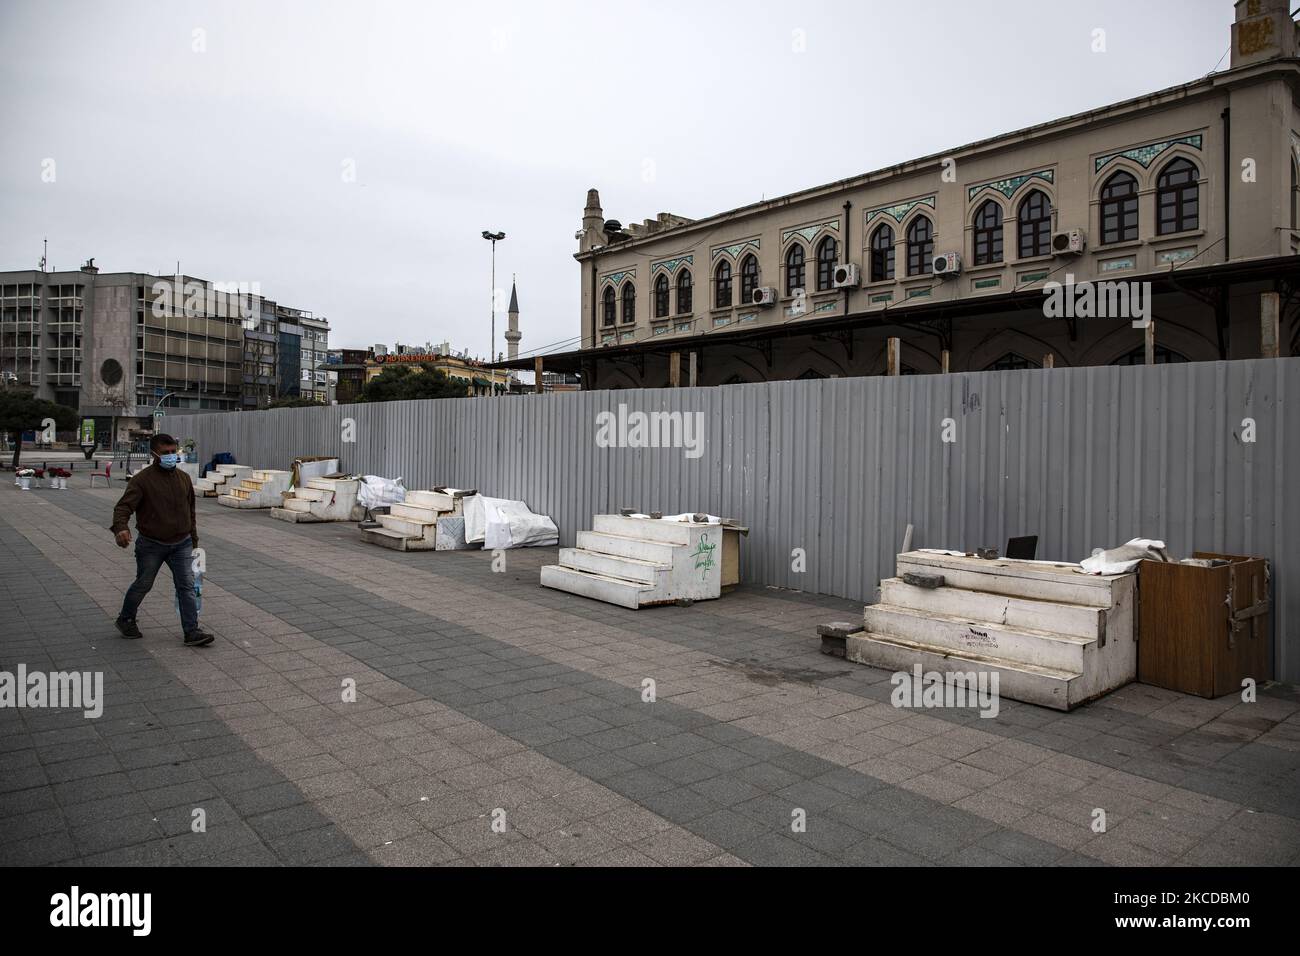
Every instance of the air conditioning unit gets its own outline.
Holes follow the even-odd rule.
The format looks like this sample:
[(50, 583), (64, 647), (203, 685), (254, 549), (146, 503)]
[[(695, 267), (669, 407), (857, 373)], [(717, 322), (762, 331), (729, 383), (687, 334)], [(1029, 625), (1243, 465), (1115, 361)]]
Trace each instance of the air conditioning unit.
[(854, 288), (860, 284), (860, 271), (858, 265), (850, 262), (836, 265), (832, 279), (832, 287), (837, 288)]
[(1057, 232), (1052, 235), (1052, 251), (1054, 255), (1079, 255), (1085, 252), (1087, 243), (1086, 236), (1084, 230), (1076, 228)]
[(753, 290), (751, 294), (751, 305), (766, 307), (774, 305), (776, 303), (778, 296), (777, 290), (772, 287), (758, 287)]
[(934, 275), (940, 277), (953, 277), (959, 275), (962, 270), (962, 265), (960, 255), (954, 252), (936, 254), (932, 261), (932, 270)]

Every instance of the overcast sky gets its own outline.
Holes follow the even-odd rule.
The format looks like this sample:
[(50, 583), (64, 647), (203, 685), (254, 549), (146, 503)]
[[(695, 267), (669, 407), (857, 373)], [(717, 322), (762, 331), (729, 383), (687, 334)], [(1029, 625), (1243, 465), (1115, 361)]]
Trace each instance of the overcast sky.
[[(518, 274), (523, 352), (578, 336), (579, 270), (572, 256), (587, 188), (598, 187), (607, 217), (636, 222), (664, 210), (697, 218), (1185, 82), (1227, 65), (1231, 0), (911, 0), (555, 3), (226, 2), (0, 2), (0, 14), (0, 269), (35, 268), (46, 236), (53, 267), (76, 268), (89, 256), (105, 271), (183, 272), (210, 280), (259, 282), (264, 296), (329, 318), (333, 347), (447, 340), (480, 356), (488, 351), (490, 291), (488, 228), (508, 233), (496, 249), (499, 287)], [(1105, 53), (1092, 52), (1097, 29), (1105, 30)]]

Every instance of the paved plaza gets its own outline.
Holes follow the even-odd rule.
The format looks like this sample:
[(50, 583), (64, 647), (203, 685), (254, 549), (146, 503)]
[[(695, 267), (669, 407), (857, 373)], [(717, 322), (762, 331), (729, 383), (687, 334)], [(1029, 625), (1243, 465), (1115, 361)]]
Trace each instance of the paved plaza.
[(135, 569), (132, 554), (117, 548), (106, 526), (121, 488), (86, 490), (83, 477), (69, 491), (0, 489), (0, 670), (103, 672), (103, 714), (93, 720), (71, 709), (0, 708), (0, 864), (651, 865), (1295, 865), (1300, 859), (1300, 699), (1294, 688), (1266, 687), (1257, 702), (1211, 701), (1135, 684), (1068, 715), (1004, 699), (996, 719), (968, 710), (894, 708), (888, 673), (820, 654), (815, 625), (861, 617), (861, 604), (799, 593), (747, 587), (710, 602), (630, 611), (538, 587), (539, 567), (555, 560), (555, 548), (509, 551), (500, 573), (485, 551), (398, 553), (362, 544), (353, 524), (293, 525), (200, 499), (199, 532), (207, 563), (201, 622), (218, 640), (206, 649), (183, 648), (166, 570), (140, 611), (144, 641), (121, 640), (112, 624)]

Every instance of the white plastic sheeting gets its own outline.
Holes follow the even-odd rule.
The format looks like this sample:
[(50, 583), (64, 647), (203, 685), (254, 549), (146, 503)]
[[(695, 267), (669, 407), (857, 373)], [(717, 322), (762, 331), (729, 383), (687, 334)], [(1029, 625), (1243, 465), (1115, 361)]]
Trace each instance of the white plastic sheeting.
[(533, 513), (523, 501), (490, 498), (482, 495), (476, 495), (464, 501), (465, 533), (467, 544), (482, 543), (485, 549), (490, 550), (535, 546), (553, 546), (558, 544), (558, 528), (548, 516)]
[(364, 475), (358, 487), (357, 503), (363, 507), (371, 509), (401, 503), (405, 500), (406, 490), (402, 484), (403, 478), (389, 479), (373, 475)]
[(1082, 572), (1090, 574), (1118, 574), (1133, 571), (1141, 560), (1169, 561), (1165, 543), (1159, 540), (1135, 538), (1123, 545), (1106, 551), (1098, 551), (1080, 563)]

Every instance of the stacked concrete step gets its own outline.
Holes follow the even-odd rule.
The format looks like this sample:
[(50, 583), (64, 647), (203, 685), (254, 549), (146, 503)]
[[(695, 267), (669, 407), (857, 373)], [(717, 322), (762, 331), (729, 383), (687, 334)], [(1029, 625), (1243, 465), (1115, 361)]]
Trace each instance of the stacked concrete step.
[(310, 478), (301, 486), (285, 493), (282, 505), (271, 510), (272, 517), (292, 522), (320, 522), (358, 520), (360, 516), (357, 512), (358, 479)]
[(252, 474), (253, 469), (249, 466), (235, 465), (218, 465), (216, 470), (209, 472), (195, 483), (196, 492), (207, 497), (215, 497), (226, 491), (228, 487), (236, 486), (239, 480)]
[[(998, 673), (1000, 696), (1067, 711), (1136, 678), (1135, 606), (1136, 574), (1095, 576), (1078, 573), (1076, 565), (1040, 561), (992, 560), (930, 552), (910, 552), (897, 556), (897, 576), (881, 581), (880, 602), (864, 609), (865, 632), (847, 638), (847, 659), (896, 671), (912, 671), (918, 664), (926, 673)], [(942, 576), (942, 587), (921, 586), (935, 584), (935, 576)]]
[(670, 521), (615, 515), (595, 515), (592, 530), (579, 532), (575, 548), (560, 548), (559, 563), (541, 568), (541, 585), (631, 608), (687, 600), (691, 601), (718, 598), (721, 590), (721, 562), (722, 526), (703, 523)]
[(382, 527), (362, 529), (362, 539), (370, 543), (400, 551), (453, 549), (454, 535), (449, 535), (445, 530), (460, 525), (459, 548), (465, 548), (463, 525), (463, 499), (475, 492), (440, 488), (429, 490), (413, 490), (407, 492), (404, 502), (390, 506), (389, 513), (376, 516)]
[(237, 484), (231, 486), (231, 482), (227, 482), (228, 492), (218, 497), (218, 504), (229, 507), (247, 509), (263, 509), (276, 507), (281, 504), (283, 492), (288, 490), (293, 474), (288, 471), (263, 469), (252, 471), (251, 475), (239, 479)]

